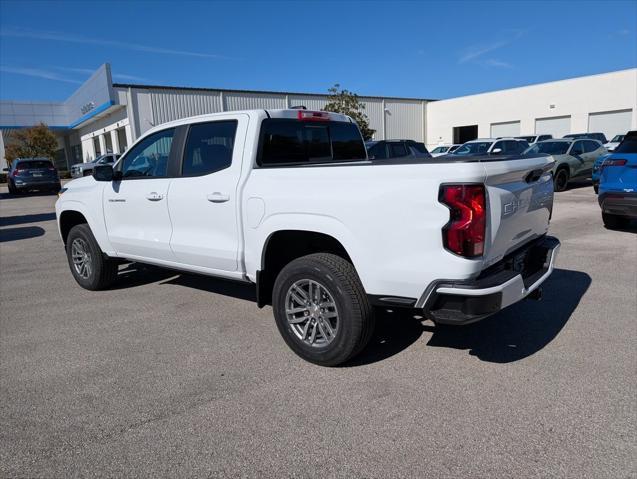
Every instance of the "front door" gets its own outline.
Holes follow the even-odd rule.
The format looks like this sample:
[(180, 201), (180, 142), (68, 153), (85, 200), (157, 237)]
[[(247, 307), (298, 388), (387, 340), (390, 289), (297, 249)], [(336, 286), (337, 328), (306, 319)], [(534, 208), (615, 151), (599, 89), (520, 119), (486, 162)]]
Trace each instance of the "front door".
[(181, 168), (180, 176), (172, 180), (168, 206), (173, 225), (171, 247), (179, 263), (227, 272), (238, 271), (239, 239), (238, 210), (239, 206), (238, 188), (242, 164), (242, 158), (248, 122), (248, 116), (240, 114), (229, 114), (214, 121), (190, 124), (187, 136)]
[(167, 178), (168, 163), (175, 129), (167, 129), (151, 135), (132, 147), (116, 166), (116, 172), (121, 172), (121, 179), (111, 182), (104, 190), (103, 196), (104, 214), (109, 240), (119, 256), (133, 258), (145, 258), (166, 261), (175, 261), (170, 246), (172, 228), (167, 205), (171, 179)]

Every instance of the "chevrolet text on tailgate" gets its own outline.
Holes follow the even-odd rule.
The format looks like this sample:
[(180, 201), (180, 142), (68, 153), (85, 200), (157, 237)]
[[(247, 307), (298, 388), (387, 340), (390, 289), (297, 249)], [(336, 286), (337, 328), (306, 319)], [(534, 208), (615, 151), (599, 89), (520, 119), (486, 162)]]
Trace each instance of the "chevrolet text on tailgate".
[(303, 110), (257, 110), (206, 115), (167, 123), (148, 131), (113, 166), (97, 165), (93, 175), (68, 182), (55, 207), (72, 274), (81, 287), (91, 290), (107, 289), (117, 278), (119, 264), (130, 260), (184, 271), (256, 283), (258, 306), (271, 304), (278, 329), (289, 347), (303, 359), (330, 367), (351, 359), (365, 347), (374, 331), (374, 307), (413, 308), (438, 323), (464, 324), (479, 320), (526, 297), (540, 297), (540, 286), (553, 270), (560, 242), (547, 235), (553, 202), (552, 161), (551, 157), (452, 157), (369, 160), (357, 125), (345, 115)]

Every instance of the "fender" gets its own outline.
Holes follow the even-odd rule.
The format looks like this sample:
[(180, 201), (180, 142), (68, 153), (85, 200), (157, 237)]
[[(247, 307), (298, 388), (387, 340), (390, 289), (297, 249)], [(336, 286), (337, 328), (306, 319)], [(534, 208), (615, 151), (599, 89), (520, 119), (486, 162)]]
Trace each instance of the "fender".
[(295, 230), (319, 233), (333, 237), (344, 247), (352, 261), (365, 287), (366, 269), (366, 263), (363, 252), (351, 231), (338, 219), (332, 216), (309, 213), (275, 213), (264, 218), (256, 229), (248, 228), (246, 232), (246, 249), (245, 254), (246, 274), (252, 281), (256, 281), (256, 272), (264, 267), (264, 254), (268, 241), (273, 234), (279, 231)]
[(62, 195), (55, 205), (56, 213), (56, 217), (58, 228), (58, 232), (61, 236), (60, 219), (64, 211), (75, 211), (80, 213), (85, 217), (90, 228), (98, 244), (103, 252), (109, 256), (118, 256), (109, 241), (103, 214), (101, 198), (99, 204), (92, 208), (83, 202), (73, 199), (65, 200)]

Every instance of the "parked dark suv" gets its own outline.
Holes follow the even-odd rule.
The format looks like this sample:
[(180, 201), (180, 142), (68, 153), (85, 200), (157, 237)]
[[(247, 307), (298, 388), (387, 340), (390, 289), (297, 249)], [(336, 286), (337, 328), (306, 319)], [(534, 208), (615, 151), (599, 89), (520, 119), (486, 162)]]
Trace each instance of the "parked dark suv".
[(51, 161), (46, 158), (19, 158), (12, 161), (10, 169), (4, 169), (8, 172), (7, 176), (9, 192), (12, 194), (17, 194), (33, 190), (44, 190), (58, 193), (61, 188), (60, 180), (56, 169)]
[(411, 140), (382, 140), (378, 141), (367, 141), (365, 144), (368, 154), (369, 160), (378, 160), (392, 158), (410, 157), (413, 158), (431, 158), (430, 154), (427, 150), (424, 144)]

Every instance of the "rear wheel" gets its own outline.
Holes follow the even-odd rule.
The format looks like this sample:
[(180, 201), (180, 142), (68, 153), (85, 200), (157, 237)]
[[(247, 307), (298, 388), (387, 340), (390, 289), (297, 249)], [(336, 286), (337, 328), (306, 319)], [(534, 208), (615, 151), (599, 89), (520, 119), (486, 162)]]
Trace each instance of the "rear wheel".
[(335, 366), (344, 362), (356, 355), (365, 347), (372, 335), (375, 321), (372, 308), (358, 276), (352, 264), (340, 257), (332, 254), (320, 253), (305, 256), (294, 260), (284, 267), (276, 279), (273, 294), (273, 309), (277, 327), (289, 347), (298, 355), (308, 361), (325, 366)]
[(569, 179), (569, 174), (568, 169), (564, 168), (557, 169), (554, 179), (554, 192), (560, 192), (565, 191), (568, 185)]
[(104, 289), (111, 285), (116, 279), (118, 271), (118, 265), (116, 261), (106, 258), (99, 246), (87, 224), (81, 224), (73, 227), (68, 234), (66, 246), (67, 256), (70, 268), (74, 278), (79, 285), (84, 288), (90, 290), (99, 290)]
[(14, 195), (17, 194), (16, 188), (13, 185), (9, 180), (8, 187), (8, 189), (9, 193)]
[(627, 218), (620, 216), (606, 213), (602, 213), (603, 222), (606, 227), (610, 229), (620, 228), (624, 226), (627, 222)]

